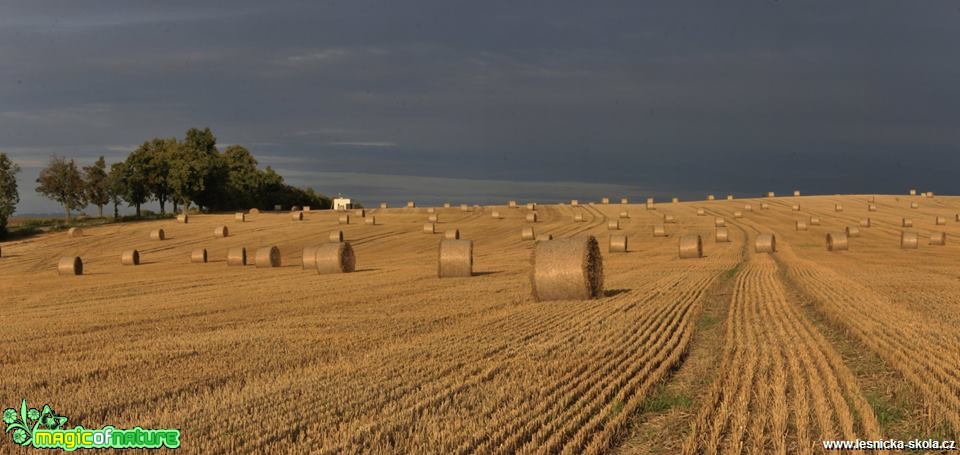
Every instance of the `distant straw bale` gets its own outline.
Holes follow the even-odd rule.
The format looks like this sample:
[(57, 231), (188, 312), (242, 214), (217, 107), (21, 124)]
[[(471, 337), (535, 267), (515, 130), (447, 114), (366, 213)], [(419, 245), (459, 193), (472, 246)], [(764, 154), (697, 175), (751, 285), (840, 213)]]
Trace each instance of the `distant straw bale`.
[(848, 226), (844, 228), (848, 238), (858, 237), (860, 236), (860, 232), (858, 227), (852, 226)]
[(743, 218), (743, 213), (740, 211), (734, 211), (734, 213), (733, 214), (735, 219)]
[(165, 231), (162, 229), (158, 229), (153, 231), (150, 233), (150, 238), (154, 240), (164, 240), (165, 238)]
[(191, 263), (208, 263), (208, 254), (206, 249), (200, 248), (201, 249), (196, 249), (191, 252)]
[(715, 226), (718, 227), (725, 226), (725, 219), (722, 217), (716, 217), (715, 220)]
[(364, 223), (367, 225), (376, 225), (376, 216), (374, 215), (369, 215), (364, 218)]
[(135, 266), (140, 264), (140, 255), (137, 249), (132, 250), (128, 250), (123, 252), (121, 256), (121, 265), (133, 265)]
[(937, 216), (935, 218), (935, 224), (938, 225), (946, 225), (947, 221), (945, 217)]
[(416, 206), (414, 201), (408, 201), (406, 205), (407, 208), (415, 208)]
[(439, 223), (439, 217), (437, 214), (433, 214), (429, 216), (428, 217), (428, 222), (435, 223)]
[(726, 197), (727, 200), (730, 201), (734, 200), (734, 196), (732, 194), (728, 194)]
[(609, 197), (602, 197), (601, 202), (601, 204), (609, 204), (610, 202), (610, 201)]
[(436, 232), (436, 227), (435, 223), (428, 223), (430, 222), (423, 224), (422, 232), (426, 234), (435, 234)]
[(621, 211), (619, 214), (619, 218), (623, 219), (627, 219), (630, 218), (629, 213), (628, 211)]
[(234, 214), (235, 218), (235, 221), (245, 222), (246, 220), (246, 214), (245, 214), (242, 212), (238, 212)]
[(869, 218), (864, 218), (859, 221), (859, 226), (864, 228), (868, 228), (872, 226), (872, 220)]
[(768, 198), (772, 198), (775, 197), (775, 193), (773, 192), (768, 192), (767, 195)]
[(715, 227), (715, 242), (721, 243), (722, 242), (729, 242), (729, 233), (728, 228), (724, 227)]
[(579, 204), (578, 200), (574, 199), (572, 201), (571, 199), (570, 205), (575, 207), (578, 206), (579, 206)]
[(303, 212), (301, 211), (296, 211), (291, 213), (291, 216), (292, 220), (297, 221), (301, 221), (304, 219)]
[(903, 249), (914, 249), (918, 248), (918, 234), (915, 232), (911, 232), (901, 231), (900, 246)]
[(911, 202), (910, 204), (910, 208), (912, 209), (916, 209), (919, 208), (919, 203), (917, 202)]
[(546, 234), (541, 233), (536, 236), (536, 240), (537, 242), (553, 240), (553, 235), (548, 233)]
[(705, 216), (706, 214), (704, 209), (702, 208), (698, 208), (696, 212), (697, 216)]
[(534, 223), (538, 222), (538, 216), (537, 212), (533, 212), (526, 214), (525, 218), (527, 222)]
[(57, 268), (59, 275), (83, 275), (83, 263), (80, 257), (60, 257)]
[(446, 203), (443, 203), (443, 208), (450, 208), (451, 206), (452, 205), (448, 202), (444, 202)]
[(821, 224), (820, 218), (817, 216), (811, 216), (809, 220), (809, 224), (812, 226), (817, 226)]
[(868, 207), (868, 211), (873, 212), (877, 211), (877, 206), (873, 204), (869, 204)]
[(366, 216), (366, 212), (365, 209), (357, 209), (356, 211), (355, 209), (354, 215), (359, 218), (362, 218)]
[(528, 241), (535, 240), (535, 232), (533, 227), (523, 227), (521, 231), (521, 240)]
[(252, 208), (247, 212), (251, 215), (256, 215), (260, 214), (260, 210), (257, 208)]
[(624, 197), (620, 200), (621, 205), (622, 204), (628, 204), (629, 202), (628, 198)]
[(334, 243), (339, 243), (344, 241), (344, 234), (342, 230), (337, 230), (329, 233), (328, 237), (328, 241)]
[(945, 245), (946, 241), (946, 232), (930, 232), (929, 245)]
[(574, 221), (577, 222), (583, 222), (584, 220), (583, 215), (581, 212), (577, 212), (574, 216)]
[(388, 203), (384, 202), (382, 202), (379, 204), (379, 208), (382, 209), (387, 209), (388, 207)]
[(517, 201), (513, 200), (509, 200), (511, 201), (508, 201), (508, 208), (518, 208)]
[(187, 224), (189, 220), (189, 218), (187, 214), (178, 214), (177, 217), (177, 222), (180, 223)]
[(761, 203), (761, 208), (762, 210), (766, 210), (769, 209), (769, 204), (767, 203)]
[(502, 217), (499, 212), (499, 211), (494, 210), (491, 214), (492, 218), (497, 219), (501, 219)]
[(799, 190), (794, 190), (793, 192), (793, 196), (795, 197), (799, 197), (801, 194)]
[(243, 266), (247, 264), (247, 259), (246, 248), (240, 247), (237, 247), (228, 249), (227, 262), (228, 266)]
[(713, 194), (709, 194), (707, 197), (708, 202), (709, 201), (713, 201), (715, 200), (715, 196)]
[(460, 233), (459, 229), (449, 229), (444, 232), (444, 239), (451, 240), (459, 240), (460, 238)]
[(470, 207), (466, 204), (461, 204), (460, 206), (460, 210), (463, 212), (468, 212), (470, 211)]
[(793, 204), (792, 206), (792, 210), (795, 211), (800, 211), (801, 208), (799, 204)]
[(841, 204), (835, 204), (835, 212), (842, 212), (843, 210), (843, 208)]
[(806, 222), (799, 220), (798, 219), (795, 223), (795, 227), (796, 231), (805, 231), (808, 229), (807, 224)]
[(340, 214), (338, 218), (338, 223), (341, 224), (350, 224), (350, 216), (346, 214)]
[(646, 203), (646, 209), (654, 209), (655, 207), (655, 205), (654, 198), (650, 197), (651, 198), (647, 198)]
[(676, 221), (673, 215), (665, 214), (663, 216), (663, 222), (665, 223), (669, 223), (671, 224), (676, 222)]
[(667, 236), (665, 226), (662, 224), (654, 224), (652, 227), (652, 232), (654, 237), (665, 237)]
[(80, 237), (83, 235), (83, 231), (81, 228), (73, 227), (68, 230), (68, 236), (71, 237)]
[(679, 198), (677, 197), (673, 197), (671, 201), (674, 204), (676, 204), (680, 202)]
[(531, 211), (536, 210), (537, 206), (537, 204), (532, 202), (526, 204), (526, 209)]
[(901, 226), (904, 227), (912, 227), (913, 225), (913, 223), (911, 219), (906, 218), (902, 218), (901, 221)]
[(609, 231), (610, 230), (618, 230), (620, 229), (620, 225), (619, 220), (613, 219), (615, 220), (609, 220), (607, 226)]

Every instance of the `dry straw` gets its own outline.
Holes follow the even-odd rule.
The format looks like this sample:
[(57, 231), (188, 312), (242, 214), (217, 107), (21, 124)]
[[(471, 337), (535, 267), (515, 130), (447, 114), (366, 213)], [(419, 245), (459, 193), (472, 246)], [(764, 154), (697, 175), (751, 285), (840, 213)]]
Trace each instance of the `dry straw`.
[(296, 212), (292, 212), (291, 216), (292, 220), (297, 221), (301, 221), (304, 219), (303, 212), (301, 211), (294, 211)]
[(408, 201), (406, 207), (409, 208), (415, 208), (416, 206), (414, 201)]
[(536, 210), (536, 203), (532, 203), (532, 202), (526, 204), (526, 209), (529, 210)]
[(752, 206), (751, 204), (745, 204), (744, 206), (744, 210), (749, 211), (753, 211)]
[(935, 224), (938, 225), (946, 225), (947, 221), (945, 217), (937, 216), (935, 219)]
[(656, 224), (652, 226), (652, 232), (654, 237), (665, 237), (667, 236), (665, 226), (662, 224)]
[(629, 202), (628, 198), (624, 197), (620, 200), (621, 205), (622, 204), (628, 204)]
[(800, 205), (798, 204), (793, 204), (792, 206), (792, 210), (795, 211), (800, 211)]
[(620, 229), (620, 225), (619, 220), (609, 220), (607, 226), (609, 231), (610, 230), (618, 230)]
[(800, 191), (798, 190), (794, 190), (793, 192), (793, 196), (798, 197), (801, 195)]
[(700, 235), (684, 235), (680, 237), (678, 247), (678, 254), (681, 259), (694, 258), (701, 258), (703, 255), (702, 241)]
[(502, 218), (499, 212), (497, 211), (492, 211), (491, 216), (495, 219), (500, 219)]
[(611, 234), (609, 237), (609, 243), (608, 248), (610, 253), (617, 252), (628, 252), (628, 238), (626, 234)]
[(140, 264), (140, 254), (136, 249), (132, 250), (124, 251), (121, 256), (121, 265), (133, 265), (135, 266)]
[(929, 191), (925, 193), (925, 197), (929, 198), (933, 198), (934, 197), (934, 193)]
[(246, 214), (245, 214), (241, 212), (237, 212), (236, 214), (235, 212), (235, 221), (245, 222), (246, 220)]
[(428, 217), (428, 222), (435, 223), (439, 223), (439, 218), (437, 214), (433, 214)]
[(916, 209), (919, 208), (919, 203), (917, 202), (911, 202), (910, 204), (910, 208), (912, 209)]
[(835, 212), (842, 212), (843, 210), (843, 208), (841, 204), (835, 204)]
[(462, 240), (446, 239), (439, 242), (438, 261), (438, 278), (457, 277), (468, 277), (472, 276), (473, 270), (473, 240)]
[(574, 199), (570, 202), (571, 207), (572, 206), (579, 206), (579, 204), (578, 200)]
[(768, 198), (772, 198), (775, 197), (775, 193), (773, 192), (768, 192), (767, 195)]
[(626, 219), (627, 219), (630, 217), (628, 211), (621, 211), (619, 214), (619, 218)]
[(679, 203), (679, 198), (677, 197), (673, 197), (671, 201), (674, 205), (675, 204)]
[(388, 203), (384, 202), (382, 202), (379, 204), (379, 208), (382, 209), (387, 209), (388, 207)]
[(538, 222), (538, 216), (537, 212), (532, 212), (527, 214), (525, 218), (527, 222), (534, 223)]
[(79, 237), (83, 235), (83, 231), (79, 228), (73, 227), (68, 230), (68, 236), (71, 237)]
[(449, 229), (451, 230), (446, 230), (444, 233), (444, 239), (451, 240), (459, 240), (460, 238), (460, 233), (459, 229)]
[(841, 232), (837, 233), (826, 233), (826, 246), (828, 251), (844, 251), (848, 250), (848, 238), (846, 232)]
[(191, 263), (208, 263), (208, 254), (206, 249), (200, 248), (202, 249), (196, 249), (191, 252)]
[(915, 189), (910, 189), (909, 191), (909, 195), (914, 196), (918, 195), (917, 194), (917, 190)]
[(460, 210), (463, 212), (469, 212), (470, 210), (469, 206), (466, 204), (461, 204), (460, 206)]
[(340, 242), (338, 243), (328, 243), (320, 246), (316, 249), (315, 256), (316, 269), (319, 274), (346, 273), (355, 272), (356, 260), (353, 248), (349, 242)]
[(376, 225), (376, 216), (372, 215), (368, 216), (364, 218), (364, 223), (367, 225)]
[(859, 226), (864, 228), (868, 228), (872, 226), (872, 220), (869, 218), (864, 218), (866, 219), (861, 219), (859, 222)]
[(906, 218), (902, 218), (901, 221), (901, 226), (904, 227), (912, 227), (913, 225), (913, 223), (911, 219)]
[(165, 233), (163, 229), (159, 229), (152, 231), (150, 234), (150, 238), (154, 240), (164, 240), (165, 238)]
[(255, 254), (255, 266), (258, 268), (265, 268), (280, 267), (281, 263), (281, 256), (279, 248), (275, 246), (264, 247), (258, 248)]
[(946, 233), (942, 232), (931, 232), (929, 240), (929, 245), (945, 245), (946, 241)]
[(851, 226), (847, 226), (845, 229), (846, 235), (847, 233), (848, 238), (859, 237), (860, 233), (859, 228), (857, 227)]
[(601, 203), (604, 204), (608, 204), (610, 203), (610, 199), (608, 197), (604, 197), (601, 199)]
[(338, 222), (340, 224), (350, 224), (350, 216), (346, 214), (339, 215)]
[(709, 201), (713, 201), (715, 200), (715, 196), (712, 194), (711, 194), (707, 196), (707, 200)]
[(316, 252), (319, 246), (307, 246), (303, 248), (301, 256), (301, 261), (302, 269), (307, 270), (316, 268)]
[(812, 226), (820, 225), (821, 223), (820, 218), (816, 216), (811, 216), (809, 220), (809, 224)]
[(427, 214), (432, 214), (436, 212), (435, 209), (436, 208), (431, 207), (427, 208)]
[(733, 213), (735, 219), (738, 219), (743, 217), (743, 213), (740, 211), (735, 211), (734, 214)]
[(187, 214), (179, 214), (177, 217), (177, 222), (186, 224), (187, 223), (188, 223), (189, 218)]
[(354, 215), (357, 217), (362, 218), (366, 216), (366, 212), (365, 209), (357, 209), (359, 210), (355, 210)]
[(342, 242), (343, 242), (344, 238), (344, 235), (342, 230), (331, 231), (328, 237), (329, 242), (337, 243)]
[(443, 203), (443, 208), (450, 208), (451, 206), (452, 205), (448, 202), (444, 202), (446, 203)]
[(900, 247), (903, 249), (914, 249), (918, 248), (918, 234), (914, 232), (908, 232), (902, 231), (900, 239)]
[(873, 212), (877, 211), (877, 206), (873, 204), (869, 204), (868, 207), (868, 211)]
[(535, 232), (533, 227), (524, 227), (521, 231), (521, 240), (528, 241), (535, 240)]
[(228, 250), (227, 258), (227, 262), (228, 266), (243, 266), (247, 264), (247, 259), (246, 248), (240, 247), (235, 247)]
[(435, 223), (429, 223), (429, 222), (424, 224), (422, 229), (423, 233), (428, 234), (435, 234), (436, 232), (436, 227)]
[(716, 227), (720, 227), (725, 226), (725, 219), (721, 217), (716, 217), (715, 220), (715, 225)]
[(808, 230), (807, 223), (799, 220), (795, 222), (795, 227), (796, 231), (804, 231)]
[(776, 252), (776, 238), (774, 234), (760, 234), (756, 237), (755, 244), (755, 253), (772, 253)]
[(541, 301), (597, 298), (603, 295), (603, 263), (597, 240), (592, 236), (561, 239), (537, 243), (531, 255), (531, 281), (534, 300)]
[(767, 203), (761, 203), (761, 208), (762, 210), (766, 210), (769, 209), (769, 204)]
[(83, 275), (83, 263), (80, 257), (60, 257), (57, 268), (59, 275)]
[(260, 210), (257, 208), (252, 208), (247, 212), (252, 215), (256, 215), (260, 214)]
[(649, 209), (654, 209), (655, 205), (654, 198), (650, 197), (652, 198), (647, 198), (646, 203), (646, 208)]
[(508, 208), (518, 208), (517, 202), (515, 200), (512, 200), (508, 201)]
[(728, 228), (724, 227), (716, 227), (715, 232), (715, 242), (729, 242), (729, 233)]
[(696, 212), (697, 216), (705, 216), (706, 214), (704, 209), (702, 208), (698, 208)]

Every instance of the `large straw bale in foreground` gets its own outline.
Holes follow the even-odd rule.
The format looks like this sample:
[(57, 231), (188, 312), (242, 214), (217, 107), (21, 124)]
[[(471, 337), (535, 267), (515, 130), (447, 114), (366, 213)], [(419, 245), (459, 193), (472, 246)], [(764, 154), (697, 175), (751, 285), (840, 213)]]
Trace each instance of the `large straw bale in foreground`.
[(848, 250), (848, 237), (846, 232), (835, 232), (831, 233), (826, 233), (826, 246), (828, 251), (844, 251)]
[(258, 268), (264, 268), (281, 267), (281, 256), (279, 248), (275, 246), (259, 247), (255, 254), (255, 266)]
[(319, 274), (346, 273), (355, 272), (356, 260), (353, 248), (349, 242), (341, 242), (339, 243), (328, 243), (318, 247), (315, 255), (316, 269)]
[(458, 240), (446, 239), (441, 241), (439, 245), (438, 264), (438, 278), (453, 277), (468, 277), (472, 276), (473, 270), (473, 240)]
[(227, 262), (228, 266), (245, 266), (247, 262), (246, 248), (242, 247), (235, 247), (228, 250), (227, 258)]
[(595, 236), (558, 239), (536, 243), (531, 256), (531, 281), (534, 300), (539, 301), (581, 299), (590, 299), (600, 297), (603, 293), (604, 278), (602, 257)]
[(700, 236), (691, 234), (692, 235), (684, 235), (680, 237), (678, 245), (678, 254), (680, 259), (695, 258), (701, 258), (703, 255), (702, 240)]
[(57, 268), (59, 275), (83, 275), (83, 263), (80, 257), (60, 257)]
[(135, 266), (140, 264), (140, 255), (137, 249), (132, 250), (128, 250), (123, 252), (121, 256), (121, 265), (133, 265)]
[(609, 237), (609, 244), (608, 246), (609, 252), (627, 252), (628, 248), (628, 238), (626, 234), (618, 234), (611, 234)]
[(918, 234), (915, 232), (910, 232), (902, 231), (900, 239), (900, 247), (903, 249), (914, 249), (918, 248)]
[(772, 253), (776, 252), (776, 238), (774, 234), (760, 234), (756, 237), (755, 244), (755, 253)]

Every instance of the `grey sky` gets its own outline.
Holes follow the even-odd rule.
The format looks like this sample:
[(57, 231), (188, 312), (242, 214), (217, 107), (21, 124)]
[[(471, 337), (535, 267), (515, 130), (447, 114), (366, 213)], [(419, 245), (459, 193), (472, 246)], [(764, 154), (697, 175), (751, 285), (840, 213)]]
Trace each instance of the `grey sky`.
[(802, 188), (806, 193), (901, 192), (913, 186), (942, 193), (960, 193), (954, 173), (960, 163), (960, 58), (960, 4), (952, 1), (906, 2), (855, 1), (592, 2), (550, 2), (352, 1), (329, 2), (148, 2), (114, 1), (4, 2), (0, 7), (0, 148), (22, 166), (20, 212), (56, 212), (56, 205), (36, 195), (33, 181), (39, 168), (54, 152), (90, 164), (99, 154), (116, 161), (147, 138), (181, 136), (188, 127), (211, 127), (221, 144), (240, 143), (251, 149), (263, 165), (272, 165), (291, 182), (329, 194), (343, 192), (365, 201), (494, 202), (512, 195), (521, 200), (592, 199), (602, 195), (702, 197), (704, 193), (751, 195)]

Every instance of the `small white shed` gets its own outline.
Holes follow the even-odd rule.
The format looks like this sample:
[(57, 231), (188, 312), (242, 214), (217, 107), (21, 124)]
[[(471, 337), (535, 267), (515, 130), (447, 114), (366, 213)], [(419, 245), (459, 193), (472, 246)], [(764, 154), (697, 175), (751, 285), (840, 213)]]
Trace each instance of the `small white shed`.
[(333, 210), (348, 210), (354, 208), (350, 198), (339, 196), (333, 199)]

